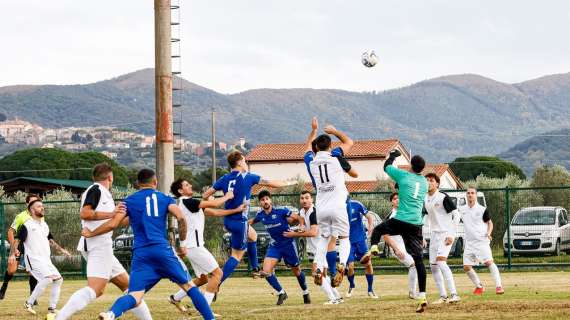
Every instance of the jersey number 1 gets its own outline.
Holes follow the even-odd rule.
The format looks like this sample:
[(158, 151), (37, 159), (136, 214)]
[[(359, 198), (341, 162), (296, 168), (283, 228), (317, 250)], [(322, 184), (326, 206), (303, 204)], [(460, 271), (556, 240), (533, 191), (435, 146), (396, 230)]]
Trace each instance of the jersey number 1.
[(158, 217), (158, 212), (157, 198), (156, 194), (152, 194), (152, 196), (151, 197), (147, 196), (146, 199), (146, 212), (149, 217), (153, 215), (156, 217)]
[[(319, 170), (320, 177), (321, 183), (330, 182), (328, 174), (328, 171), (327, 164), (323, 164), (325, 165), (320, 165), (318, 166)], [(323, 170), (325, 175), (323, 178)]]
[(419, 192), (420, 187), (420, 183), (418, 182), (415, 183), (415, 188), (413, 196), (414, 199), (417, 199)]

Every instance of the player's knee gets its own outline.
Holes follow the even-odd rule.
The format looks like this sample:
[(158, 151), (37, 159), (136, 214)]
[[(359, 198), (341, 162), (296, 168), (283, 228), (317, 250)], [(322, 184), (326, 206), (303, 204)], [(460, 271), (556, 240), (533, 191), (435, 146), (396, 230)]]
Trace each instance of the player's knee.
[(471, 266), (465, 265), (464, 264), (463, 268), (465, 272), (469, 272), (472, 268)]
[(348, 275), (352, 276), (353, 274), (354, 276), (354, 263), (350, 263), (348, 266), (348, 271), (347, 269)]
[(492, 265), (493, 264), (493, 260), (487, 260), (489, 261), (485, 261), (484, 264), (484, 265), (488, 267)]

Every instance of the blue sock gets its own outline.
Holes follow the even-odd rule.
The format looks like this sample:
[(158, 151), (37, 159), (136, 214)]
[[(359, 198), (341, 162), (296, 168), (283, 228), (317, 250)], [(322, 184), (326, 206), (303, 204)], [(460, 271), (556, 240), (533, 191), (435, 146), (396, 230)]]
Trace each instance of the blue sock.
[(110, 311), (114, 313), (115, 317), (115, 318), (119, 318), (122, 314), (136, 306), (136, 300), (132, 295), (128, 294), (117, 299), (111, 308)]
[(247, 242), (247, 250), (249, 262), (252, 269), (258, 269), (259, 267), (257, 256), (257, 241)]
[(191, 299), (194, 306), (199, 312), (203, 317), (204, 319), (209, 320), (215, 319), (212, 311), (207, 301), (197, 287), (192, 286), (187, 292), (187, 294)]
[(297, 276), (297, 279), (300, 286), (303, 291), (305, 291), (307, 290), (307, 286), (304, 272), (301, 272), (299, 276)]
[(329, 273), (331, 277), (334, 277), (336, 273), (336, 264), (337, 252), (335, 251), (330, 251), (326, 253), (326, 258), (328, 266)]
[(373, 274), (366, 274), (366, 278), (368, 285), (368, 292), (373, 292)]
[(283, 290), (282, 287), (276, 277), (275, 274), (273, 274), (265, 279), (267, 280), (267, 281), (278, 293), (282, 291)]
[(354, 284), (355, 275), (349, 275), (347, 276), (350, 286), (350, 288), (355, 288), (355, 282)]
[(237, 259), (232, 256), (231, 255), (224, 265), (222, 271), (223, 271), (223, 275), (221, 281), (222, 282), (228, 278), (234, 271), (237, 266), (238, 266), (239, 262)]

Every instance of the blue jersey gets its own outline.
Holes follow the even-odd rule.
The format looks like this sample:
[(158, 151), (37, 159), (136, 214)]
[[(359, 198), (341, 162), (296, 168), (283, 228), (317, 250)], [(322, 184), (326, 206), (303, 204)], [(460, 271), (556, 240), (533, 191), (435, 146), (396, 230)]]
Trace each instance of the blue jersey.
[(143, 189), (126, 198), (124, 202), (126, 206), (130, 224), (132, 227), (134, 238), (134, 244), (133, 249), (154, 245), (161, 244), (169, 245), (166, 232), (167, 228), (167, 218), (169, 205), (176, 203), (174, 199), (168, 196), (163, 193), (153, 189)]
[(355, 200), (349, 200), (347, 203), (347, 209), (349, 217), (350, 225), (350, 231), (349, 238), (351, 243), (360, 242), (358, 241), (366, 240), (366, 231), (363, 224), (363, 218), (368, 212), (367, 208), (360, 202)]
[(225, 219), (246, 221), (248, 218), (249, 204), (251, 196), (251, 191), (252, 187), (260, 182), (260, 176), (249, 172), (242, 173), (238, 171), (233, 171), (221, 177), (221, 178), (214, 183), (213, 188), (218, 191), (221, 190), (224, 194), (231, 190), (234, 194), (234, 198), (225, 202), (225, 209), (234, 209), (238, 207), (243, 203), (247, 203), (247, 208), (241, 213), (237, 213), (223, 217)]
[(291, 216), (292, 212), (287, 208), (277, 208), (273, 207), (270, 213), (266, 213), (263, 209), (259, 211), (254, 219), (254, 223), (261, 222), (265, 227), (274, 242), (274, 245), (279, 246), (291, 244), (293, 242), (293, 238), (288, 238), (282, 235), (284, 232), (289, 230), (289, 224), (287, 218)]

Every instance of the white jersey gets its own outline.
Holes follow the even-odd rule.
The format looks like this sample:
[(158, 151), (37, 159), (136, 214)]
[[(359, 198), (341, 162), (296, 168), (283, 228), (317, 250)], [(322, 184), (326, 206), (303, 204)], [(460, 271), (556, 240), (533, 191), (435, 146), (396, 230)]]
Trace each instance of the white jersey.
[(441, 232), (454, 237), (456, 233), (456, 225), (454, 221), (454, 217), (457, 213), (455, 204), (452, 201), (446, 194), (439, 191), (437, 191), (432, 195), (427, 194), (424, 203), (425, 210), (427, 211), (427, 221), (431, 232)]
[(325, 208), (335, 208), (346, 207), (346, 201), (348, 196), (348, 192), (345, 181), (345, 172), (341, 166), (338, 158), (332, 156), (330, 152), (319, 151), (309, 163), (309, 172), (314, 181), (316, 189), (316, 207), (322, 210)]
[[(310, 232), (311, 225), (317, 224), (316, 217), (316, 209), (313, 205), (307, 210), (302, 207), (299, 211), (299, 215), (304, 219), (305, 223), (305, 230)], [(316, 237), (306, 237), (307, 248), (307, 252), (315, 254), (316, 253), (317, 243), (318, 241)]]
[(201, 200), (190, 198), (185, 197), (180, 199), (178, 206), (184, 214), (186, 218), (187, 224), (187, 235), (186, 240), (187, 244), (186, 247), (189, 248), (204, 247), (204, 237), (203, 237), (205, 222), (205, 216), (203, 210), (199, 208)]
[(477, 203), (472, 207), (468, 205), (461, 206), (459, 210), (461, 212), (464, 226), (465, 234), (466, 246), (474, 242), (480, 242), (489, 243), (490, 241), (487, 236), (487, 224), (486, 222), (490, 220), (490, 215), (487, 209), (483, 206)]
[(37, 220), (30, 218), (19, 228), (18, 235), (18, 239), (23, 242), (26, 261), (31, 267), (38, 266), (41, 264), (51, 264), (51, 253), (49, 241), (51, 238), (50, 230), (47, 224), (43, 219)]
[[(102, 212), (113, 212), (115, 209), (115, 204), (112, 196), (109, 190), (99, 183), (95, 183), (87, 188), (81, 197), (81, 209), (86, 205), (90, 205), (95, 211)], [(109, 231), (109, 232), (90, 238), (81, 237), (77, 249), (79, 251), (86, 252), (96, 247), (105, 247), (112, 248), (112, 237), (113, 231)], [(106, 219), (104, 220), (81, 220), (82, 226), (92, 231), (111, 219)]]

